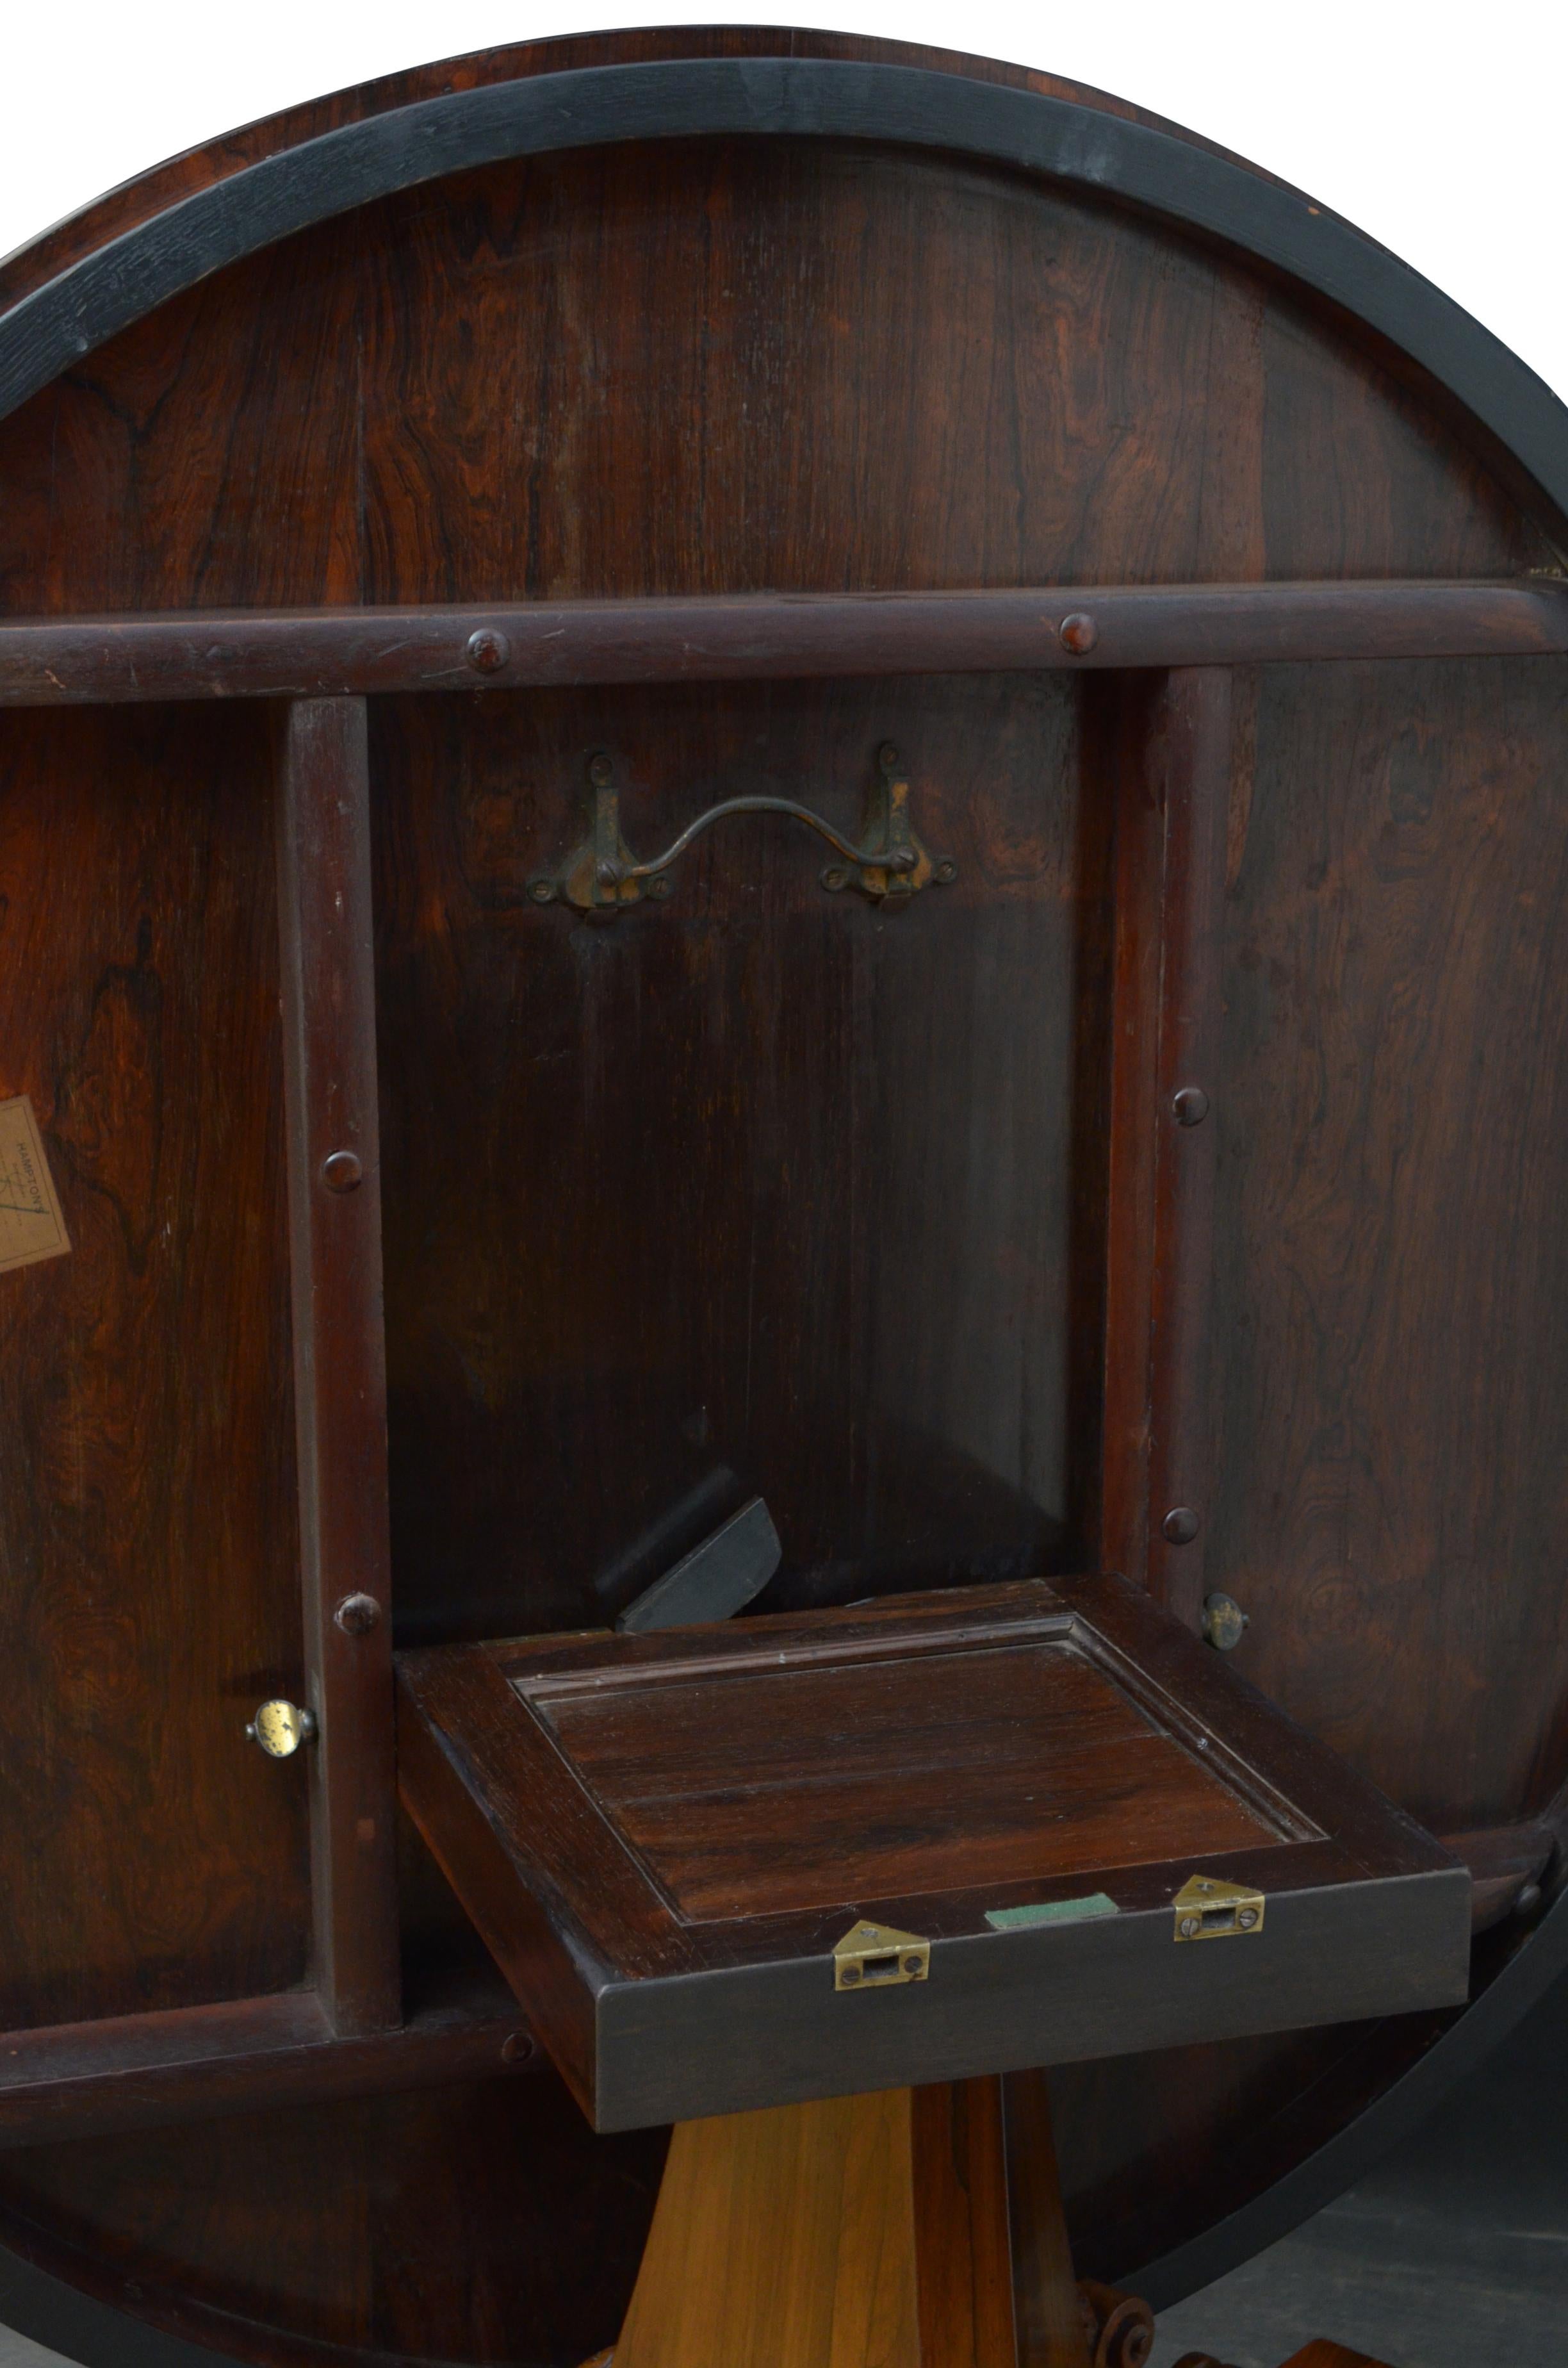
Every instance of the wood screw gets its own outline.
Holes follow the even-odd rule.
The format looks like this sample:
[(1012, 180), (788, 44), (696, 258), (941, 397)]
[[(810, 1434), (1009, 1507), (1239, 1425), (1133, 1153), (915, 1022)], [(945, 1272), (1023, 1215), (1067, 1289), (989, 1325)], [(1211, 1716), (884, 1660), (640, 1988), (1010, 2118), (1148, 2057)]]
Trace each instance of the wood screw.
[(950, 860), (943, 860), (935, 866), (933, 871), (933, 880), (938, 884), (947, 885), (954, 883), (958, 877), (958, 865)]
[(350, 1192), (359, 1186), (363, 1178), (362, 1162), (353, 1151), (340, 1150), (330, 1155), (324, 1160), (321, 1172), (323, 1180), (328, 1190), (339, 1194)]
[(351, 1635), (359, 1635), (370, 1633), (379, 1623), (381, 1617), (381, 1608), (378, 1600), (367, 1592), (358, 1591), (345, 1596), (337, 1605), (334, 1614), (335, 1623), (343, 1633)]
[(1092, 616), (1085, 612), (1074, 612), (1063, 619), (1060, 630), (1060, 638), (1062, 645), (1071, 655), (1083, 655), (1093, 650), (1099, 638), (1097, 625)]
[(503, 2043), (500, 2053), (503, 2062), (512, 2065), (527, 2062), (534, 2055), (534, 2044), (530, 2035), (523, 2031), (511, 2033)]
[(506, 636), (492, 629), (483, 628), (474, 632), (468, 640), (465, 653), (468, 662), (474, 669), (483, 673), (493, 673), (505, 666), (510, 655), (510, 648)]
[(1210, 1104), (1207, 1092), (1200, 1087), (1190, 1086), (1177, 1089), (1173, 1098), (1172, 1108), (1178, 1123), (1185, 1127), (1194, 1127), (1202, 1123), (1209, 1114)]
[(609, 786), (613, 779), (613, 763), (608, 755), (598, 754), (591, 759), (588, 768), (589, 780), (594, 787), (602, 789)]
[(1199, 1534), (1199, 1518), (1196, 1510), (1188, 1507), (1178, 1506), (1168, 1511), (1162, 1523), (1162, 1534), (1170, 1544), (1181, 1546), (1192, 1543)]

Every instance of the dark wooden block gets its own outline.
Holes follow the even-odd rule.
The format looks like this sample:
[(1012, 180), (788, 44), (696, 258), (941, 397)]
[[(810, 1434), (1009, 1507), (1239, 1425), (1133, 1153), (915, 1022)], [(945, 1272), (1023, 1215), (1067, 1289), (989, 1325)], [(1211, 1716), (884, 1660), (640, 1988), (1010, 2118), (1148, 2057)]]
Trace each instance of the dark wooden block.
[[(406, 1653), (399, 1662), (401, 1781), (406, 1803), (596, 2126), (603, 2130), (1453, 2003), (1467, 1994), (1471, 1878), (1438, 1846), (1126, 1581), (1101, 1577), (933, 1593), (851, 1610), (636, 1636), (592, 1633)], [(928, 1973), (850, 1994), (835, 1985), (834, 1949), (860, 1918), (930, 1942)], [(1176, 1895), (1197, 1874), (1263, 1894), (1259, 1926), (1179, 1941)]]

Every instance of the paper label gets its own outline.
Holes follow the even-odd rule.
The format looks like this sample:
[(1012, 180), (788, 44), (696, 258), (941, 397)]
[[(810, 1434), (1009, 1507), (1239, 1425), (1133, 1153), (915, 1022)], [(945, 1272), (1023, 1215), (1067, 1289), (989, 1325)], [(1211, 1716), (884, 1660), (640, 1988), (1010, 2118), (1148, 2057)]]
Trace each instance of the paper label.
[(29, 1098), (26, 1094), (0, 1100), (0, 1272), (66, 1254), (72, 1249)]

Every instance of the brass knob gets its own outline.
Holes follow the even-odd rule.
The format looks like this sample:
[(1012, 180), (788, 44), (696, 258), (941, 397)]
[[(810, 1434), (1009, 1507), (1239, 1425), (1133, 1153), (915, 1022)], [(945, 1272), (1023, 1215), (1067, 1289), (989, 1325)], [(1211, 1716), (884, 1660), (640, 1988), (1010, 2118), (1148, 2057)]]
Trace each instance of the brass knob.
[(1228, 1652), (1239, 1645), (1249, 1623), (1249, 1617), (1230, 1595), (1222, 1592), (1212, 1592), (1204, 1599), (1202, 1632), (1207, 1641), (1220, 1651)]
[(269, 1757), (281, 1759), (294, 1755), (302, 1746), (315, 1738), (319, 1726), (313, 1712), (286, 1700), (277, 1699), (264, 1702), (244, 1731)]

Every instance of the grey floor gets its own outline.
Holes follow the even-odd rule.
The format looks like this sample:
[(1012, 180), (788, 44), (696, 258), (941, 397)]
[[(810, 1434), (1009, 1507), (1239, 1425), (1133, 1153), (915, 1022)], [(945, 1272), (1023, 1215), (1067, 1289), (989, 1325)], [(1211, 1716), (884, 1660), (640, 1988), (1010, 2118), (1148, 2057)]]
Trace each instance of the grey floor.
[[(1275, 2368), (1313, 2336), (1329, 2335), (1396, 2368), (1527, 2368), (1568, 2361), (1568, 1982), (1566, 1977), (1514, 2038), (1405, 2149), (1305, 2226), (1220, 2283), (1164, 2316), (1151, 2368), (1171, 2368), (1184, 2351), (1201, 2347), (1234, 2368)], [(0, 2328), (0, 2368), (62, 2368), (57, 2355)]]
[(55, 2368), (60, 2357), (21, 2336), (0, 2329), (0, 2368)]
[(1412, 2142), (1317, 2218), (1207, 2291), (1163, 2315), (1152, 2368), (1170, 2368), (1187, 2349), (1204, 2348), (1234, 2368), (1276, 2368), (1312, 2336), (1328, 2336), (1398, 2368), (1529, 2368), (1568, 2362), (1568, 1984), (1566, 1977), (1541, 2003), (1528, 2021)]

